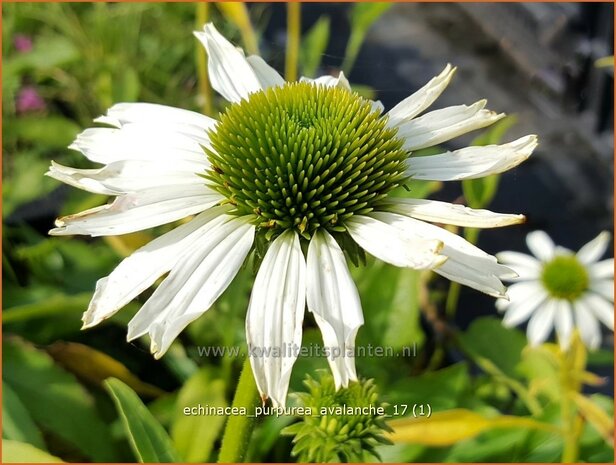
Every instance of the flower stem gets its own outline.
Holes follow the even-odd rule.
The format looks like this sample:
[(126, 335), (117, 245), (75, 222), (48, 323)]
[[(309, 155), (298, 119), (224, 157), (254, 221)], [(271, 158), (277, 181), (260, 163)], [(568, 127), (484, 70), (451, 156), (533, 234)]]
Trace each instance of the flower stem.
[(288, 81), (293, 81), (297, 80), (297, 70), (300, 40), (301, 26), (301, 3), (297, 2), (289, 2), (287, 5), (287, 40), (285, 66), (285, 79)]
[(244, 408), (248, 411), (248, 415), (229, 416), (225, 428), (222, 441), (221, 449), (219, 454), (218, 463), (238, 463), (244, 460), (251, 436), (255, 423), (255, 419), (253, 413), (254, 409), (258, 406), (260, 401), (253, 375), (249, 357), (246, 357), (236, 389), (233, 401), (232, 406), (240, 409)]
[[(196, 53), (195, 55), (198, 79), (199, 96), (201, 101), (201, 109), (204, 115), (212, 115), (212, 101), (213, 97), (212, 90), (208, 77), (206, 57), (204, 48), (199, 44), (196, 49)], [(205, 2), (198, 2), (196, 5), (196, 29), (201, 31), (209, 16), (209, 3)]]

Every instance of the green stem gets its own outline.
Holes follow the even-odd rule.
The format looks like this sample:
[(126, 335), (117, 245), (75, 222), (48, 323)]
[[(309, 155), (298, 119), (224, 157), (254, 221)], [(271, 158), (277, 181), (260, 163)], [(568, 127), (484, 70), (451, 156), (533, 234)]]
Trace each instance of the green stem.
[(286, 81), (293, 81), (297, 80), (297, 71), (300, 40), (301, 26), (301, 3), (297, 2), (291, 2), (287, 4), (287, 41), (285, 67), (285, 77)]
[[(204, 115), (212, 115), (212, 103), (213, 95), (207, 72), (207, 64), (205, 50), (201, 45), (197, 45), (195, 57), (197, 70), (199, 94), (202, 100), (202, 111)], [(209, 16), (209, 4), (206, 2), (198, 2), (196, 5), (196, 30), (202, 30), (204, 25), (207, 21)]]
[(561, 415), (564, 433), (564, 442), (563, 451), (561, 459), (561, 463), (575, 463), (578, 461), (579, 447), (579, 437), (582, 431), (583, 423), (581, 418), (574, 404), (573, 397), (581, 391), (581, 384), (577, 378), (572, 375), (578, 371), (583, 371), (584, 367), (576, 367), (576, 353), (571, 347), (564, 355), (564, 359), (561, 368), (560, 379), (563, 393), (561, 403)]
[(240, 409), (245, 408), (249, 414), (244, 416), (240, 415), (232, 416), (228, 418), (223, 437), (218, 463), (239, 463), (244, 460), (251, 436), (255, 423), (254, 410), (258, 406), (260, 401), (253, 375), (249, 357), (246, 357), (236, 389), (232, 406)]

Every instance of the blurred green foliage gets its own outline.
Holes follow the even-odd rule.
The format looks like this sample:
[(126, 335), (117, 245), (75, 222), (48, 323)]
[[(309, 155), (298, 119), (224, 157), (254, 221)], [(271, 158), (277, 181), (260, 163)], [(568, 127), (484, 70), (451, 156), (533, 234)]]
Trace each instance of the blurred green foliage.
[[(145, 341), (125, 343), (126, 323), (152, 292), (147, 292), (99, 327), (81, 333), (80, 316), (89, 303), (96, 280), (108, 274), (122, 257), (168, 228), (110, 239), (46, 237), (54, 217), (103, 204), (107, 198), (64, 187), (44, 176), (51, 159), (70, 166), (88, 167), (82, 156), (66, 148), (77, 134), (116, 101), (146, 101), (195, 110), (200, 108), (195, 61), (197, 42), (191, 33), (195, 19), (195, 5), (184, 3), (3, 3), (3, 310), (3, 461), (166, 461), (205, 462), (217, 459), (225, 417), (185, 416), (182, 408), (202, 404), (229, 406), (242, 361), (233, 355), (203, 356), (198, 347), (239, 346), (245, 351), (244, 318), (253, 278), (251, 267), (244, 268), (212, 309), (192, 324), (159, 362), (151, 359)], [(358, 373), (376, 380), (382, 400), (392, 405), (430, 404), (433, 410), (471, 409), (474, 415), (516, 414), (559, 427), (561, 420), (556, 382), (559, 365), (548, 355), (524, 352), (524, 334), (503, 328), (497, 319), (479, 319), (464, 333), (451, 326), (444, 313), (445, 291), (430, 273), (401, 270), (368, 258), (367, 267), (351, 268), (361, 296), (366, 323), (358, 335), (357, 346), (389, 346), (396, 352), (392, 357), (357, 357)], [(384, 461), (543, 461), (559, 461), (564, 439), (551, 431), (521, 428), (490, 431), (441, 447), (420, 443), (378, 447)], [(576, 400), (578, 409), (588, 418), (580, 434), (580, 458), (586, 461), (613, 461), (613, 447), (606, 439), (605, 419), (613, 417), (613, 400), (599, 394)], [(251, 25), (244, 6), (210, 9), (211, 18), (225, 36), (256, 49), (258, 33), (266, 27), (271, 6), (263, 4), (249, 7)], [(280, 436), (281, 430), (296, 420), (290, 417), (259, 418), (247, 456), (250, 461), (291, 461), (292, 438)], [(349, 72), (370, 26), (389, 8), (388, 4), (358, 4), (349, 8), (350, 37), (342, 67)], [(332, 31), (326, 14), (306, 30), (300, 55), (300, 70), (309, 77), (317, 74)], [(498, 178), (463, 185), (467, 202), (480, 208), (488, 204), (496, 192)], [(328, 368), (324, 357), (300, 357), (293, 370), (290, 392), (302, 392), (305, 374)], [(29, 112), (17, 104), (24, 86), (34, 87), (46, 106)], [(426, 197), (440, 188), (440, 184), (412, 181), (396, 195)], [(306, 318), (303, 345), (321, 344), (321, 337), (313, 320)], [(502, 124), (484, 134), (485, 143), (497, 143), (509, 126)], [(32, 50), (19, 52), (12, 41), (18, 33), (32, 38)], [(604, 352), (590, 356), (594, 366), (613, 366), (613, 355)], [(536, 388), (536, 381), (548, 374), (548, 387)], [(413, 355), (401, 356), (402, 350), (411, 348)], [(362, 92), (372, 96), (376, 91), (362, 87)], [(439, 350), (447, 352), (448, 357), (435, 357)]]

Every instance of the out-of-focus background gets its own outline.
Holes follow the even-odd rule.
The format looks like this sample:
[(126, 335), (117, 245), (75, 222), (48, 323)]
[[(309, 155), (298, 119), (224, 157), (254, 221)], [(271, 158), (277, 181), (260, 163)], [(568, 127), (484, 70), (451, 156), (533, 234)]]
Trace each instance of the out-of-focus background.
[[(252, 277), (247, 269), (211, 311), (191, 326), (161, 361), (152, 360), (146, 342), (125, 343), (126, 323), (144, 300), (132, 303), (107, 323), (82, 333), (79, 321), (98, 279), (108, 274), (121, 259), (156, 235), (156, 230), (105, 239), (47, 237), (55, 218), (106, 203), (109, 199), (70, 188), (44, 176), (51, 161), (82, 168), (93, 167), (78, 153), (67, 148), (77, 134), (115, 102), (146, 101), (201, 111), (206, 97), (200, 94), (197, 66), (202, 49), (192, 34), (198, 14), (195, 4), (80, 4), (2, 3), (3, 220), (3, 437), (69, 461), (131, 461), (136, 460), (103, 381), (108, 376), (119, 378), (141, 396), (156, 420), (167, 429), (182, 461), (216, 460), (224, 418), (187, 418), (178, 413), (182, 405), (199, 402), (224, 405), (230, 401), (239, 364), (233, 357), (200, 356), (197, 346), (244, 345), (244, 313)], [(435, 104), (435, 108), (487, 99), (490, 109), (514, 115), (493, 132), (474, 133), (443, 146), (457, 149), (484, 135), (485, 141), (508, 141), (529, 133), (539, 134), (541, 144), (529, 161), (501, 176), (498, 190), (488, 205), (491, 210), (525, 214), (529, 220), (523, 225), (480, 233), (477, 244), (489, 253), (525, 249), (524, 236), (532, 230), (545, 229), (558, 244), (575, 250), (604, 230), (613, 231), (613, 66), (603, 58), (613, 55), (613, 3), (397, 4), (361, 15), (352, 4), (310, 3), (302, 5), (302, 42), (299, 72), (307, 75), (336, 74), (343, 68), (357, 92), (382, 101), (387, 110), (420, 87), (450, 63), (459, 68), (452, 84)], [(530, 382), (528, 373), (512, 368), (523, 359), (524, 333), (501, 328), (492, 298), (462, 287), (455, 312), (445, 311), (449, 282), (431, 277), (428, 304), (409, 291), (424, 285), (416, 275), (377, 264), (354, 271), (366, 315), (366, 326), (359, 331), (358, 345), (415, 346), (418, 354), (403, 360), (357, 359), (358, 373), (375, 379), (384, 401), (430, 403), (435, 410), (461, 408), (518, 415), (528, 414), (509, 382), (501, 380), (447, 338), (449, 329), (459, 330), (474, 353), (501, 366), (504, 376), (518, 383)], [(559, 461), (562, 439), (541, 431), (491, 432), (440, 448), (418, 443), (383, 447), (381, 454), (387, 461)], [(247, 7), (262, 56), (281, 72), (285, 69), (286, 4), (254, 3)], [(269, 418), (260, 422), (248, 457), (254, 461), (290, 461), (291, 439), (278, 434), (292, 418)], [(602, 350), (588, 354), (589, 370), (605, 378), (602, 383), (585, 389), (609, 416), (613, 409), (613, 333), (606, 330)], [(612, 462), (614, 450), (591, 428), (584, 432), (580, 456), (585, 461)], [(232, 42), (246, 46), (246, 34), (228, 11), (210, 5), (209, 17)], [(300, 358), (295, 367), (290, 391), (301, 391), (304, 374), (327, 366), (324, 359)], [(464, 201), (459, 182), (431, 188), (431, 199)], [(304, 344), (321, 342), (316, 326), (307, 317)], [(541, 420), (558, 423), (557, 406), (546, 408)], [(203, 438), (185, 439), (196, 427), (209, 430)], [(224, 108), (224, 102), (216, 96), (214, 112)]]

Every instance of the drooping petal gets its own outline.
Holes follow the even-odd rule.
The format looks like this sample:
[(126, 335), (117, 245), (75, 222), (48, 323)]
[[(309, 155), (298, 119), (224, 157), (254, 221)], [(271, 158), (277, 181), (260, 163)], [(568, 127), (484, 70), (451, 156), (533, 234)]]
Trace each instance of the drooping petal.
[(581, 297), (586, 305), (601, 322), (607, 327), (612, 330), (614, 330), (614, 305), (599, 295), (588, 292)]
[(110, 204), (90, 209), (82, 212), (57, 219), (55, 223), (56, 227), (49, 231), (49, 235), (89, 235), (93, 237), (107, 235), (120, 235), (142, 230), (169, 223), (203, 211), (220, 202), (224, 197), (203, 185), (183, 185), (152, 188), (119, 196)]
[(246, 98), (252, 93), (262, 90), (262, 86), (255, 72), (245, 57), (243, 53), (238, 50), (218, 32), (212, 23), (204, 25), (204, 32), (194, 31), (195, 35), (205, 47), (208, 55), (208, 71), (212, 87), (230, 102), (238, 102)]
[(183, 252), (191, 247), (202, 236), (204, 226), (223, 215), (231, 207), (225, 206), (212, 208), (202, 213), (189, 222), (155, 239), (126, 258), (106, 277), (99, 280), (96, 285), (96, 290), (87, 310), (83, 316), (84, 328), (95, 326), (103, 320), (111, 316), (155, 282), (161, 276), (171, 270)]
[(537, 136), (530, 135), (509, 143), (501, 145), (474, 146), (430, 156), (416, 157), (411, 156), (408, 162), (407, 174), (415, 179), (441, 181), (449, 181), (478, 178), (507, 171), (521, 163), (529, 157), (537, 145)]
[(168, 349), (173, 341), (186, 326), (207, 311), (229, 285), (239, 270), (253, 244), (255, 227), (247, 219), (226, 217), (206, 230), (194, 247), (183, 254), (166, 278), (131, 321), (129, 325), (128, 341), (140, 336), (148, 331), (151, 338), (151, 350), (156, 358), (160, 358)]
[(594, 239), (583, 246), (576, 255), (578, 259), (581, 262), (585, 264), (591, 264), (597, 262), (605, 253), (610, 241), (611, 235), (608, 231), (603, 231)]
[[(419, 269), (432, 269), (442, 265), (446, 259), (440, 252), (443, 246), (442, 242), (438, 240), (429, 240), (419, 239), (386, 222), (393, 218), (377, 219), (369, 216), (353, 215), (345, 224), (349, 233), (355, 242), (369, 253), (382, 260), (395, 266)], [(395, 218), (400, 215), (390, 214)]]
[(292, 368), (297, 356), (301, 341), (306, 289), (306, 265), (297, 234), (289, 231), (284, 233), (272, 242), (257, 273), (247, 313), (246, 328), (250, 359), (257, 386), (263, 398), (270, 398), (275, 407), (284, 407)]
[(505, 251), (496, 254), (498, 261), (515, 270), (518, 275), (518, 278), (512, 278), (516, 280), (520, 280), (537, 279), (541, 273), (542, 267), (541, 263), (535, 258), (529, 255), (512, 251)]
[(80, 151), (91, 161), (106, 164), (118, 161), (131, 160), (144, 160), (148, 161), (169, 160), (184, 160), (196, 162), (203, 162), (206, 158), (203, 149), (200, 144), (207, 145), (205, 141), (199, 142), (195, 138), (161, 126), (134, 124), (125, 124), (121, 129), (109, 128), (90, 128), (80, 133), (69, 148)]
[(310, 82), (316, 84), (323, 85), (329, 87), (340, 87), (348, 90), (352, 90), (350, 84), (348, 80), (341, 70), (337, 78), (330, 75), (325, 75), (314, 79), (305, 77), (300, 77), (300, 82)]
[(599, 324), (592, 310), (583, 297), (573, 302), (576, 327), (579, 329), (580, 335), (586, 346), (592, 349), (596, 349), (600, 346), (602, 337)]
[(613, 278), (614, 274), (614, 259), (610, 258), (599, 262), (593, 263), (588, 266), (589, 273), (592, 279), (596, 279)]
[(392, 108), (388, 113), (388, 126), (394, 127), (405, 121), (409, 121), (429, 107), (440, 95), (448, 85), (457, 69), (448, 63), (444, 70), (437, 76), (433, 78), (425, 85), (416, 92), (403, 100)]
[(612, 302), (614, 301), (614, 279), (600, 279), (598, 280), (592, 280), (590, 284), (590, 290), (597, 293)]
[(524, 222), (525, 218), (524, 215), (495, 213), (488, 210), (480, 209), (473, 209), (462, 205), (433, 200), (404, 198), (389, 198), (385, 204), (389, 211), (412, 217), (420, 220), (466, 227), (487, 228), (501, 227), (513, 224)]
[(251, 55), (246, 59), (253, 70), (263, 89), (271, 87), (280, 86), (284, 85), (285, 81), (281, 75), (276, 70), (270, 66), (259, 56), (255, 55)]
[(437, 226), (406, 216), (383, 212), (375, 212), (369, 215), (379, 220), (385, 221), (403, 231), (410, 236), (420, 240), (436, 239), (442, 242), (444, 246), (440, 253), (448, 259), (434, 271), (451, 280), (455, 281), (496, 297), (502, 297), (505, 293), (505, 287), (502, 283), (501, 279), (517, 276), (511, 269), (498, 263), (495, 257), (486, 253), (459, 236)]
[(206, 131), (214, 127), (216, 120), (202, 114), (195, 112), (163, 105), (148, 103), (118, 103), (108, 109), (106, 115), (98, 117), (93, 121), (106, 124), (120, 128), (128, 124), (154, 125), (158, 127), (163, 127), (176, 129), (181, 133), (192, 136), (199, 139), (206, 136)]
[(556, 299), (555, 323), (555, 327), (561, 348), (565, 350), (569, 347), (573, 330), (573, 320), (572, 307), (570, 302), (564, 299)]
[(551, 260), (554, 256), (555, 248), (554, 244), (550, 237), (544, 231), (533, 231), (526, 236), (526, 242), (527, 246), (534, 256), (544, 262)]
[(343, 253), (338, 244), (329, 233), (324, 231), (315, 233), (309, 244), (307, 260), (307, 300), (308, 308), (314, 315), (323, 337), (323, 345), (330, 351), (328, 362), (333, 372), (336, 388), (341, 386), (346, 387), (350, 381), (357, 380), (353, 355), (349, 356), (348, 352), (354, 350), (356, 334), (360, 326), (364, 323), (359, 295), (347, 267)]
[(504, 114), (497, 114), (484, 108), (487, 103), (484, 99), (470, 106), (460, 105), (432, 111), (422, 116), (399, 124), (398, 138), (404, 139), (403, 149), (411, 151), (436, 145), (466, 133), (489, 125), (505, 116)]
[(527, 329), (527, 337), (531, 346), (537, 346), (547, 339), (552, 329), (557, 308), (557, 300), (553, 299), (548, 299), (543, 306), (538, 309), (530, 319)]
[(101, 168), (95, 169), (79, 169), (61, 165), (53, 161), (46, 175), (67, 184), (90, 192), (107, 195), (117, 195), (140, 191), (146, 189), (167, 186), (174, 186), (203, 185), (205, 180), (196, 173), (203, 173), (209, 165), (204, 157), (203, 163), (187, 160), (162, 160), (154, 162), (141, 160), (130, 160), (113, 162)]
[(548, 296), (544, 289), (537, 282), (527, 282), (523, 283), (517, 283), (511, 286), (507, 291), (510, 301), (503, 299), (498, 299), (496, 303), (497, 308), (501, 311), (506, 311), (503, 320), (503, 325), (507, 327), (513, 327), (522, 323), (528, 319), (538, 307), (544, 303)]

